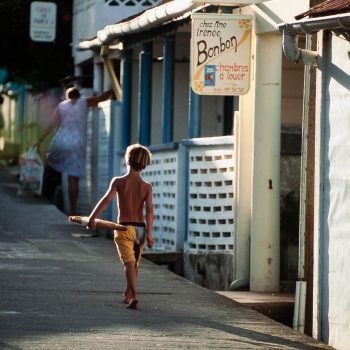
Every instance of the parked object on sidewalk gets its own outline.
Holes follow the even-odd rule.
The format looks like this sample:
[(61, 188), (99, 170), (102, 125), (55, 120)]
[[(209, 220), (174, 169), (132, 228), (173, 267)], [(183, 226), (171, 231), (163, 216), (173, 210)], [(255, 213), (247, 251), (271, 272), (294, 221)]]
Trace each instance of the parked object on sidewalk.
[[(109, 229), (111, 229), (121, 231), (126, 231), (127, 227), (110, 221), (99, 219), (95, 219), (96, 228)], [(88, 226), (89, 218), (86, 216), (69, 216), (69, 221), (72, 222), (78, 223), (84, 226)]]
[(42, 191), (43, 179), (44, 165), (36, 147), (31, 147), (20, 157), (20, 171), (19, 186), (18, 190), (17, 195), (23, 195), (29, 192), (34, 194), (40, 196)]

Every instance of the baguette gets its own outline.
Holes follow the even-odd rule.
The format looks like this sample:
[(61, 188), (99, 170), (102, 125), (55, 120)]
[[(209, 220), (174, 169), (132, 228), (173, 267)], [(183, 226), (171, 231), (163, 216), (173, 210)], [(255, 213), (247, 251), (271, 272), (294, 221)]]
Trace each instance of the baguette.
[[(120, 231), (124, 231), (127, 230), (127, 227), (123, 225), (118, 224), (111, 221), (104, 220), (100, 219), (95, 219), (96, 228), (111, 229)], [(86, 216), (69, 216), (68, 220), (70, 221), (68, 222), (73, 222), (78, 223), (84, 226), (87, 226), (88, 222), (88, 217)]]

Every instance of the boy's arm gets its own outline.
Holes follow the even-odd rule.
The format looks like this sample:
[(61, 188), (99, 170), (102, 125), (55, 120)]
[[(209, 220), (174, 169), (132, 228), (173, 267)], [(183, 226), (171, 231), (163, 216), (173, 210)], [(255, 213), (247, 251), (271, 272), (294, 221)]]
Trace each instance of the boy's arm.
[(146, 236), (148, 247), (152, 248), (154, 244), (154, 241), (152, 236), (153, 216), (152, 194), (152, 188), (153, 187), (149, 186), (149, 190), (147, 194), (145, 202), (146, 206), (146, 226), (147, 238)]
[(117, 192), (117, 178), (113, 178), (111, 182), (107, 191), (105, 194), (96, 205), (89, 216), (89, 220), (88, 225), (89, 228), (94, 229), (96, 228), (95, 221), (95, 220), (108, 206), (114, 197), (116, 192)]

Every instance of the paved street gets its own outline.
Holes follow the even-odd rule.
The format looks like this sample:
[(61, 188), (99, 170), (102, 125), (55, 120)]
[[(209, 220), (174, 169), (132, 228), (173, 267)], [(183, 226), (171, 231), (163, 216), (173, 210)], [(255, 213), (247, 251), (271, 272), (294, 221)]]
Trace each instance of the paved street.
[(71, 234), (86, 230), (74, 224), (68, 223), (65, 215), (45, 200), (32, 197), (18, 197), (16, 178), (0, 167), (0, 349), (12, 350), (69, 349), (99, 350), (114, 349), (326, 349), (330, 348), (223, 296), (200, 287), (144, 259), (141, 264), (139, 275), (140, 302), (138, 310), (128, 310), (122, 302), (122, 292), (124, 288), (123, 270), (117, 257), (113, 241), (103, 236), (87, 238), (76, 238)]

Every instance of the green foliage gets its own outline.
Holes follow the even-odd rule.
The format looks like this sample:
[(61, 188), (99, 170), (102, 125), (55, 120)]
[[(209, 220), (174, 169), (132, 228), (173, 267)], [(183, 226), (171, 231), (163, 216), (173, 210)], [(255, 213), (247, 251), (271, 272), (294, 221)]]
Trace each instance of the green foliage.
[(56, 40), (51, 43), (35, 42), (31, 40), (29, 35), (30, 15), (30, 8), (31, 0), (0, 0), (0, 34), (1, 38), (0, 43), (0, 67), (7, 68), (10, 74), (9, 80), (32, 85), (34, 90), (38, 91), (42, 91), (59, 85), (58, 81), (68, 75), (72, 75), (73, 69), (73, 64), (71, 55), (72, 17), (72, 0), (59, 0), (51, 1), (57, 3), (57, 17)]

